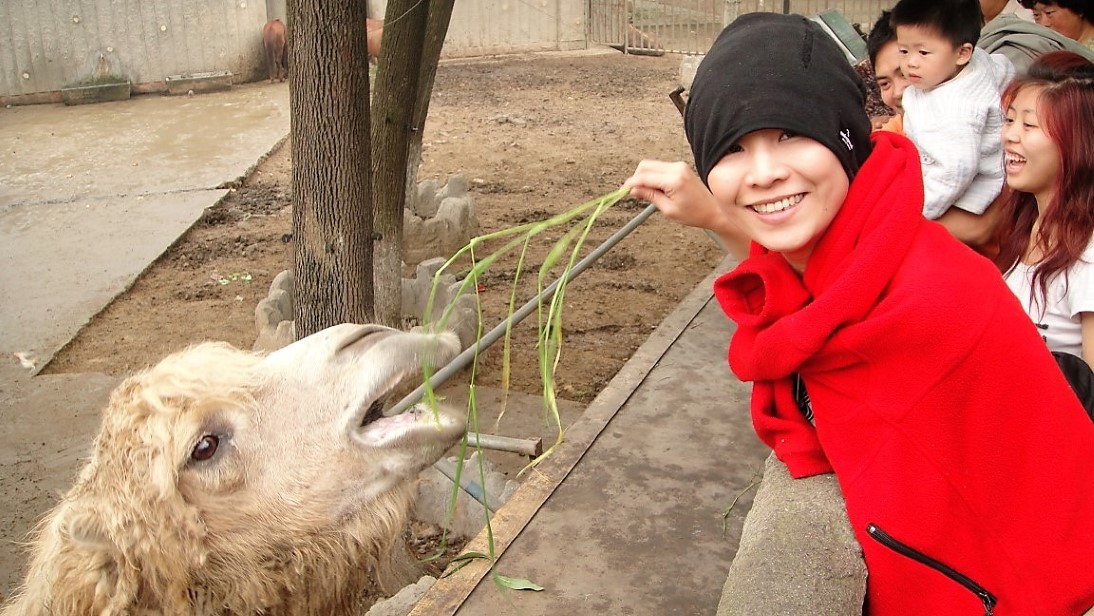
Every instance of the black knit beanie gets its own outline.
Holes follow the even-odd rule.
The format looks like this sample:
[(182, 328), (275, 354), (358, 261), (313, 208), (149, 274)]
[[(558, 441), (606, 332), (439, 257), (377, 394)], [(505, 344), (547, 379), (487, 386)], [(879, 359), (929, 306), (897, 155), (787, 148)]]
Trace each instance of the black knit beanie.
[(706, 183), (709, 172), (739, 139), (753, 131), (769, 128), (783, 129), (816, 140), (834, 153), (852, 180), (869, 153), (871, 125), (864, 108), (865, 86), (835, 42), (814, 23), (802, 16), (767, 13), (750, 13), (740, 17), (723, 30), (699, 66), (690, 92), (685, 114), (685, 131), (692, 149), (699, 176)]

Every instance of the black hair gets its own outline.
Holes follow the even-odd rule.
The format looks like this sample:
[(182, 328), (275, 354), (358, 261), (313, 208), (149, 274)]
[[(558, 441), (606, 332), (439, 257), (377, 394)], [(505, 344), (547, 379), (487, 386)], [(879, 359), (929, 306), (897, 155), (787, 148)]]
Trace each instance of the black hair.
[(977, 45), (983, 23), (983, 14), (978, 0), (900, 0), (891, 10), (891, 24), (894, 29), (900, 26), (913, 26), (928, 29), (936, 32), (956, 47), (966, 44)]
[(1054, 6), (1070, 10), (1078, 15), (1087, 22), (1094, 22), (1094, 3), (1089, 0), (1026, 0), (1020, 2), (1024, 8), (1031, 9), (1039, 2), (1049, 7)]
[(871, 65), (875, 65), (877, 56), (881, 49), (887, 44), (896, 40), (896, 34), (891, 22), (891, 11), (884, 10), (871, 28), (866, 41), (867, 52)]

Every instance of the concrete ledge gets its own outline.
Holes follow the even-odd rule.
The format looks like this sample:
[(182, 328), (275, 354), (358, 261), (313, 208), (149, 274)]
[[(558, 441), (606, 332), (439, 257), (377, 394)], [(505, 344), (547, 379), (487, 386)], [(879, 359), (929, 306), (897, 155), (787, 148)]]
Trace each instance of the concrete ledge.
[(61, 89), (62, 102), (66, 105), (74, 105), (121, 100), (125, 100), (130, 97), (131, 83), (127, 81), (120, 83), (109, 83), (70, 87)]
[(835, 616), (861, 616), (865, 597), (867, 573), (861, 550), (851, 527), (840, 488), (833, 473), (793, 480), (784, 464), (771, 454), (766, 462), (763, 480), (744, 524), (737, 553), (731, 565), (718, 607), (717, 616), (749, 616), (759, 614), (811, 614)]
[(166, 76), (166, 83), (167, 93), (171, 95), (186, 95), (192, 93), (196, 94), (229, 90), (232, 86), (232, 73), (227, 71), (218, 71)]

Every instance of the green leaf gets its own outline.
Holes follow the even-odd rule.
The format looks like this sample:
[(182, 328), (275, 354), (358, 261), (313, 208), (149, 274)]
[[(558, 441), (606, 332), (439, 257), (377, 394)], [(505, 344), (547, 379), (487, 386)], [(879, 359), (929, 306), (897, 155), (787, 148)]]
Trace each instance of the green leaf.
[(524, 590), (541, 591), (545, 589), (541, 586), (524, 578), (517, 578), (496, 574), (494, 577), (497, 583), (502, 586), (515, 590)]

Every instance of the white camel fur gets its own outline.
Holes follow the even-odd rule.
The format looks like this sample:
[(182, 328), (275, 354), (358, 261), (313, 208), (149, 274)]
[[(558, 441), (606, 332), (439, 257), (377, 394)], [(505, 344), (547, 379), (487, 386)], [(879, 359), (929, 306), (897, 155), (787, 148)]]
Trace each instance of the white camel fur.
[(459, 351), (455, 335), (405, 333), (373, 325), (340, 325), (320, 332), (264, 357), (210, 342), (167, 357), (160, 364), (123, 382), (113, 393), (87, 463), (71, 489), (35, 530), (26, 580), (2, 614), (344, 614), (352, 611), (362, 589), (385, 570), (388, 556), (405, 526), (419, 472), (437, 460), (466, 431), (463, 418), (442, 409), (437, 413), (421, 406), (396, 417), (382, 417), (381, 404), (404, 377), (421, 373), (423, 364), (442, 365)]

